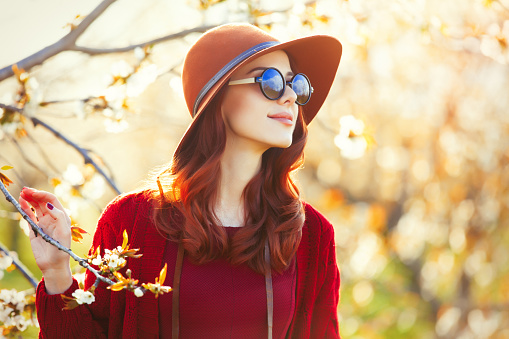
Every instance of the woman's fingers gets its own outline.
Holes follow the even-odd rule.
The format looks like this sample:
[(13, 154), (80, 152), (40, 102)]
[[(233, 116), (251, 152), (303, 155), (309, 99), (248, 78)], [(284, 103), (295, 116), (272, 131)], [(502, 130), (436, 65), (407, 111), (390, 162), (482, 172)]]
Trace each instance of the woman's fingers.
[[(34, 223), (38, 224), (38, 220), (32, 208), (28, 202), (20, 195), (19, 200), (20, 205), (23, 210), (31, 219)], [(35, 238), (35, 234), (32, 228), (32, 227), (29, 226), (29, 238), (31, 239)]]
[(32, 194), (32, 197), (36, 200), (40, 201), (41, 203), (45, 205), (49, 202), (50, 203), (55, 207), (63, 211), (65, 210), (55, 195), (45, 191), (34, 190)]
[(24, 188), (20, 193), (20, 198), (22, 198), (29, 204), (34, 208), (37, 215), (42, 215), (41, 202), (41, 201), (34, 199), (33, 195), (33, 191), (30, 190), (32, 189), (28, 189)]
[(63, 207), (55, 196), (49, 192), (36, 190), (32, 188), (24, 187), (21, 193), (27, 201), (35, 207), (37, 207), (33, 205), (38, 205), (41, 207), (48, 202), (52, 203), (55, 206), (60, 209), (63, 209)]
[(55, 208), (53, 204), (49, 202), (48, 201), (44, 207), (44, 209), (45, 213), (50, 215), (52, 218), (56, 220), (61, 219), (66, 217), (65, 213), (61, 210), (57, 208)]
[(19, 203), (24, 212), (33, 220), (31, 221), (37, 222), (37, 219), (30, 205), (20, 194), (19, 201)]
[[(37, 215), (42, 216), (46, 214), (55, 215), (50, 213), (52, 210), (47, 206), (52, 206), (55, 210), (60, 211), (67, 222), (70, 226), (71, 221), (65, 212), (65, 210), (55, 195), (47, 192), (25, 187), (20, 194), (20, 198), (21, 197), (26, 200), (29, 204), (33, 206), (36, 211)], [(61, 216), (57, 213), (59, 217)]]

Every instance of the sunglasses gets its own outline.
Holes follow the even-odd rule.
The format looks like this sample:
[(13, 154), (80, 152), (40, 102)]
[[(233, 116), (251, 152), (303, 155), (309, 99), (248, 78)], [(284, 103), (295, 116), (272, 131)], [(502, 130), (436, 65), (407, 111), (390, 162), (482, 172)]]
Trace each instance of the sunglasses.
[(290, 81), (286, 81), (281, 72), (275, 68), (270, 67), (264, 70), (261, 76), (257, 77), (230, 81), (228, 85), (235, 85), (256, 83), (260, 83), (260, 88), (265, 97), (271, 100), (276, 100), (282, 97), (286, 89), (286, 85), (290, 86), (297, 96), (296, 103), (299, 105), (305, 105), (310, 99), (313, 89), (307, 76), (301, 73), (295, 74)]

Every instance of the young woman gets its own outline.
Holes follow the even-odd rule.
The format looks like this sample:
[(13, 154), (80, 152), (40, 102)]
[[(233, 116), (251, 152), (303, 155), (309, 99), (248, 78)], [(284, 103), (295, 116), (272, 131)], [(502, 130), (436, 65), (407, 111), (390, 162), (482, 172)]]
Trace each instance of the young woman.
[[(170, 163), (142, 190), (120, 196), (108, 205), (100, 218), (91, 248), (111, 249), (121, 244), (124, 229), (129, 234), (130, 248), (139, 248), (143, 256), (127, 262), (133, 278), (151, 283), (164, 265), (168, 264), (167, 282), (175, 290), (156, 299), (150, 292), (140, 298), (129, 292), (110, 292), (102, 282), (95, 292), (96, 301), (89, 305), (84, 304), (70, 311), (62, 311), (64, 304), (59, 294), (71, 295), (78, 287), (70, 272), (68, 256), (32, 234), (31, 239), (33, 253), (44, 277), (37, 290), (37, 309), (41, 337), (120, 338), (226, 338), (339, 338), (337, 310), (340, 280), (336, 259), (333, 227), (317, 210), (302, 201), (291, 174), (302, 165), (308, 124), (317, 113), (328, 93), (340, 61), (341, 44), (330, 36), (312, 36), (281, 43), (255, 26), (244, 24), (227, 24), (208, 31), (192, 46), (185, 59), (182, 77), (186, 101), (193, 120), (177, 148)], [(41, 227), (51, 236), (70, 247), (69, 219), (57, 199), (51, 193), (25, 188), (20, 195), (20, 202), (25, 211), (35, 219), (29, 205), (34, 207)], [(85, 289), (93, 284), (96, 278), (87, 271)]]

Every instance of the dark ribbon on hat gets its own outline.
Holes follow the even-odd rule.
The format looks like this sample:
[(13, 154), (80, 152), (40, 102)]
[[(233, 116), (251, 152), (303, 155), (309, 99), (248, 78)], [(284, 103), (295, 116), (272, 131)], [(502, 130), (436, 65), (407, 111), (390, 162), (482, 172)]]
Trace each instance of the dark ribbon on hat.
[(277, 41), (268, 41), (254, 46), (238, 55), (227, 64), (208, 81), (206, 85), (202, 88), (197, 97), (194, 104), (192, 117), (194, 118), (197, 112), (199, 105), (203, 98), (214, 85), (227, 73), (238, 64), (252, 55), (260, 51), (279, 44), (281, 43)]

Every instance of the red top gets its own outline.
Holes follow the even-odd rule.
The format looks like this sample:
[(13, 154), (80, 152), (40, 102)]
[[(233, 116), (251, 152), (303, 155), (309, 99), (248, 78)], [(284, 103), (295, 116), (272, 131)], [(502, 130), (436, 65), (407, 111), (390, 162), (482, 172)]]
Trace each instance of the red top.
[[(233, 266), (224, 259), (220, 259), (203, 265), (194, 265), (184, 256), (181, 280), (179, 310), (180, 323), (179, 330), (180, 338), (230, 338), (257, 339), (266, 337), (268, 332), (267, 319), (267, 305), (265, 281), (265, 276), (255, 272), (246, 265)], [(273, 274), (274, 305), (273, 324), (273, 338), (284, 338), (292, 319), (295, 303), (295, 289), (296, 277), (295, 266), (292, 262), (291, 267), (282, 274)], [(160, 338), (171, 338), (172, 332), (171, 316), (172, 312), (172, 294), (163, 294), (159, 300)], [(178, 247), (176, 243), (168, 242), (162, 261), (170, 266), (175, 265)], [(234, 227), (226, 227), (227, 234), (232, 237), (239, 228)]]
[[(158, 338), (160, 329), (158, 300), (150, 292), (138, 299), (133, 293), (124, 291), (110, 292), (102, 282), (95, 291), (96, 301), (90, 305), (83, 304), (71, 311), (63, 311), (63, 302), (60, 295), (47, 295), (43, 280), (37, 288), (36, 301), (37, 314), (40, 327), (40, 338), (140, 338), (147, 339)], [(302, 239), (298, 247), (296, 258), (297, 277), (294, 314), (286, 338), (339, 338), (338, 318), (337, 309), (339, 298), (340, 275), (337, 265), (334, 238), (334, 229), (324, 216), (309, 205), (305, 204), (305, 221), (302, 232)], [(92, 248), (111, 249), (122, 244), (124, 230), (128, 232), (130, 248), (139, 248), (143, 256), (138, 259), (127, 259), (127, 266), (132, 272), (132, 278), (145, 282), (154, 282), (161, 268), (166, 241), (158, 232), (151, 221), (152, 205), (143, 192), (121, 195), (110, 203), (103, 212), (94, 235)], [(85, 281), (85, 288), (92, 286), (95, 281), (95, 276), (87, 271)], [(171, 284), (174, 267), (168, 267), (166, 286)], [(79, 287), (75, 279), (72, 285), (64, 294), (69, 296)]]

